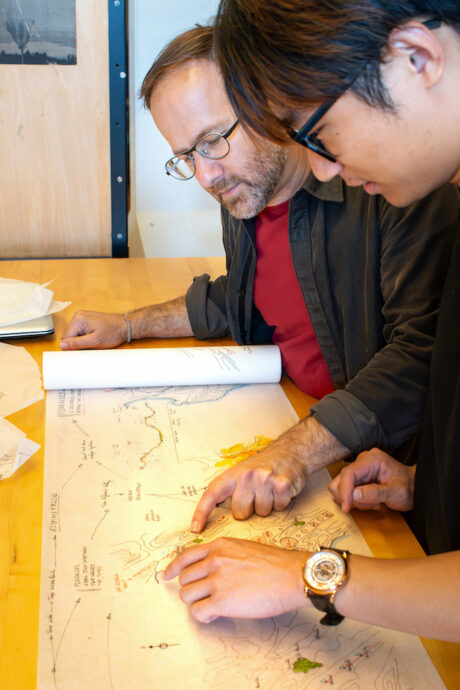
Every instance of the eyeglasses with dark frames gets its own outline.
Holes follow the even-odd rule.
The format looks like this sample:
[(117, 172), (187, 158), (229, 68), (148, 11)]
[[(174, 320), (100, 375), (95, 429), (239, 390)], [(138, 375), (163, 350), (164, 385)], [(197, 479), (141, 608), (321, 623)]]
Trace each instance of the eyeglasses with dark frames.
[(196, 172), (196, 167), (193, 153), (195, 152), (204, 157), (213, 160), (218, 160), (227, 156), (230, 150), (230, 143), (228, 139), (239, 124), (239, 120), (237, 120), (225, 133), (211, 132), (199, 139), (197, 143), (188, 150), (178, 154), (169, 159), (165, 164), (166, 174), (171, 176), (178, 180), (185, 181), (193, 178)]
[[(367, 60), (358, 70), (347, 83), (342, 94), (336, 98), (325, 101), (322, 105), (318, 107), (307, 121), (299, 130), (289, 129), (288, 132), (289, 136), (296, 142), (332, 162), (337, 162), (336, 158), (325, 146), (321, 140), (315, 133), (311, 131), (319, 121), (346, 91), (350, 88), (360, 75), (368, 63)], [(421, 23), (430, 29), (440, 28), (441, 20), (436, 18), (432, 18)]]

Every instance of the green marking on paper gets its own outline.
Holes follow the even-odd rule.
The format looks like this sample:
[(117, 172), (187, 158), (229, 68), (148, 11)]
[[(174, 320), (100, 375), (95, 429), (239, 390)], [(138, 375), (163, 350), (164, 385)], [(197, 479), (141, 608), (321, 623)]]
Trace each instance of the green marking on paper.
[(300, 526), (305, 525), (305, 521), (298, 521), (300, 520), (294, 522), (295, 527), (296, 526)]
[(309, 660), (310, 659), (300, 657), (294, 662), (293, 667), (294, 672), (298, 672), (307, 673), (312, 669), (322, 667), (324, 664), (317, 662)]

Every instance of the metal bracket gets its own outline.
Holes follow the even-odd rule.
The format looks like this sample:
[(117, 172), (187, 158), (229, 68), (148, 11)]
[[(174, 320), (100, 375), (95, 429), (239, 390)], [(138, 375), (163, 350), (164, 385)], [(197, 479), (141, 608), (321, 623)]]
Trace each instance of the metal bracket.
[(127, 0), (108, 0), (109, 53), (110, 128), (111, 174), (111, 197), (112, 257), (128, 257), (128, 227), (127, 222), (129, 181), (128, 152), (128, 72), (127, 49)]

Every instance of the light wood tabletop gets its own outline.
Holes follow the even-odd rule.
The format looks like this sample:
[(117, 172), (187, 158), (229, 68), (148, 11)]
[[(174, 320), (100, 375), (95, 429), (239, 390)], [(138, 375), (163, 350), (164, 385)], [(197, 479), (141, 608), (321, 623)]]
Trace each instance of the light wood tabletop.
[[(31, 690), (36, 687), (38, 637), (45, 414), (45, 401), (43, 400), (7, 418), (42, 447), (12, 477), (0, 482), (0, 687), (5, 690)], [(42, 351), (59, 349), (60, 336), (73, 311), (80, 309), (121, 312), (173, 298), (185, 293), (195, 275), (206, 273), (216, 277), (226, 270), (224, 258), (176, 258), (172, 259), (89, 259), (10, 261), (0, 261), (0, 276), (40, 283), (54, 280), (51, 286), (58, 301), (72, 300), (72, 306), (55, 315), (55, 335), (38, 338), (5, 341), (26, 347), (41, 368)], [(420, 557), (423, 552), (399, 513), (386, 511), (362, 513), (355, 511), (354, 516), (375, 557)], [(460, 645), (430, 640), (422, 640), (448, 690), (460, 689)], [(313, 399), (299, 391), (291, 381), (284, 377), (281, 385), (299, 416), (305, 416)], [(191, 337), (179, 340), (137, 341), (126, 347), (198, 346), (204, 343)], [(229, 339), (208, 341), (209, 344), (232, 343)]]

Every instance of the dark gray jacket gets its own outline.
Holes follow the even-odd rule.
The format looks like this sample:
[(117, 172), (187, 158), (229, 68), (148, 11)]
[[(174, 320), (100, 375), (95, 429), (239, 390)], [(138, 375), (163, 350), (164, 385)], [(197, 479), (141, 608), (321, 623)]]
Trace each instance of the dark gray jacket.
[[(369, 196), (359, 188), (346, 187), (339, 177), (325, 184), (310, 176), (303, 188), (291, 199), (289, 207), (289, 235), (293, 262), (315, 333), (336, 389), (313, 406), (311, 412), (339, 441), (355, 453), (374, 446), (393, 448), (399, 446), (414, 434), (423, 417), (438, 306), (451, 251), (454, 228), (459, 218), (460, 196), (457, 187), (447, 185), (420, 202), (401, 209), (391, 206), (380, 196)], [(227, 274), (211, 282), (207, 274), (195, 278), (186, 295), (187, 310), (195, 337), (202, 339), (231, 335), (238, 344), (270, 342), (273, 329), (267, 325), (253, 303), (253, 285), (256, 261), (254, 237), (255, 219), (237, 220), (223, 209), (222, 218)]]

